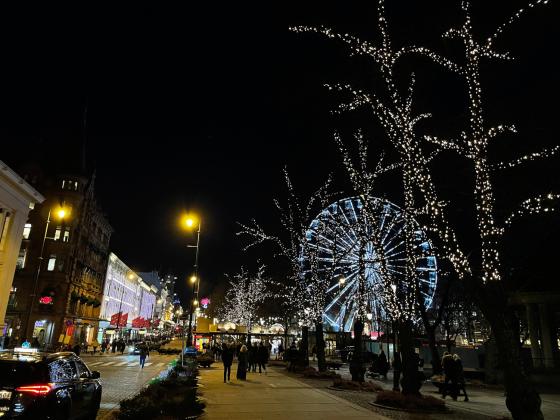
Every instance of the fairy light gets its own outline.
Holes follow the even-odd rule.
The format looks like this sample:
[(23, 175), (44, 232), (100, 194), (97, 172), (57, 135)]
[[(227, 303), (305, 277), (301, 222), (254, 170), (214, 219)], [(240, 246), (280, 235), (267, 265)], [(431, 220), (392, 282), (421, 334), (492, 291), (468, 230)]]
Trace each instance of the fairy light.
[(254, 274), (242, 267), (240, 272), (229, 279), (229, 286), (226, 292), (225, 298), (225, 302), (219, 309), (220, 318), (242, 325), (246, 325), (249, 329), (257, 316), (258, 311), (266, 299), (270, 297), (271, 293), (267, 285), (268, 279), (265, 277), (266, 265), (260, 265)]
[[(482, 43), (477, 42), (472, 33), (472, 25), (468, 2), (463, 2), (464, 21), (461, 27), (448, 30), (443, 37), (461, 39), (464, 48), (465, 64), (460, 66), (426, 48), (417, 46), (405, 46), (399, 49), (392, 48), (388, 31), (383, 0), (379, 0), (377, 29), (380, 34), (380, 41), (375, 45), (347, 34), (338, 34), (329, 28), (302, 26), (291, 28), (294, 32), (322, 34), (330, 39), (340, 41), (348, 47), (351, 55), (364, 55), (373, 59), (379, 66), (386, 94), (381, 97), (371, 93), (367, 93), (348, 84), (329, 85), (328, 88), (350, 96), (350, 100), (339, 105), (337, 112), (351, 111), (360, 107), (370, 107), (384, 129), (390, 142), (399, 154), (398, 167), (402, 172), (405, 207), (406, 214), (412, 215), (420, 213), (428, 218), (425, 228), (437, 239), (439, 257), (449, 260), (460, 278), (472, 273), (471, 265), (459, 244), (454, 229), (448, 224), (445, 207), (438, 198), (428, 165), (441, 150), (451, 150), (471, 160), (475, 171), (475, 205), (481, 244), (483, 282), (501, 280), (500, 268), (499, 241), (503, 228), (495, 214), (495, 200), (491, 175), (494, 170), (513, 168), (524, 163), (551, 156), (558, 152), (559, 147), (523, 156), (510, 162), (491, 164), (488, 154), (489, 141), (499, 135), (508, 132), (516, 133), (514, 126), (504, 124), (487, 129), (483, 116), (482, 90), (480, 81), (479, 66), (482, 58), (512, 60), (508, 53), (494, 51), (494, 41), (510, 25), (515, 22), (530, 8), (546, 4), (547, 0), (539, 0), (518, 11)], [(393, 70), (395, 63), (406, 54), (422, 55), (466, 80), (469, 99), (469, 129), (453, 140), (444, 139), (434, 136), (419, 138), (414, 133), (415, 124), (430, 114), (412, 115), (412, 101), (415, 81), (412, 75), (406, 97), (402, 96), (396, 86)], [(538, 206), (538, 201), (529, 200), (521, 213), (544, 211), (550, 211), (551, 207)], [(427, 142), (437, 147), (435, 151), (427, 151), (422, 142)], [(419, 192), (423, 203), (415, 203), (415, 189)]]

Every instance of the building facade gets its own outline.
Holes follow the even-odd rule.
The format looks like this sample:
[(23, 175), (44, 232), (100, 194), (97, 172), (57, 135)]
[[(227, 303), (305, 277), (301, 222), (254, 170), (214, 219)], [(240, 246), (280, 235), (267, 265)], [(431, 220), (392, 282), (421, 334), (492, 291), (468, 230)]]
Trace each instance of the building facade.
[(97, 341), (108, 339), (111, 341), (115, 338), (137, 339), (150, 327), (154, 319), (154, 313), (157, 303), (157, 296), (159, 291), (156, 287), (145, 282), (142, 277), (128, 266), (112, 252), (109, 257), (100, 314), (101, 320)]
[(162, 329), (166, 327), (171, 327), (174, 323), (172, 319), (174, 306), (173, 303), (173, 293), (176, 277), (171, 275), (163, 277), (156, 271), (152, 271), (150, 272), (143, 272), (139, 274), (146, 283), (158, 289), (158, 293), (154, 313), (154, 324), (157, 328)]
[(35, 205), (44, 201), (44, 197), (18, 175), (4, 163), (0, 160), (0, 348), (4, 347), (6, 337), (10, 336), (10, 330), (5, 321), (5, 315), (8, 304), (13, 295), (13, 280), (16, 267), (20, 259), (20, 248), (23, 237), (29, 234), (28, 213)]
[[(109, 245), (112, 229), (96, 202), (94, 188), (96, 175), (70, 174), (47, 175), (36, 168), (31, 168), (24, 175), (46, 197), (45, 201), (30, 212), (21, 248), (6, 317), (12, 344), (20, 343), (26, 339), (43, 348), (57, 348), (63, 345), (91, 343), (99, 326), (99, 315), (109, 252)], [(37, 290), (37, 295), (33, 297), (33, 290)]]

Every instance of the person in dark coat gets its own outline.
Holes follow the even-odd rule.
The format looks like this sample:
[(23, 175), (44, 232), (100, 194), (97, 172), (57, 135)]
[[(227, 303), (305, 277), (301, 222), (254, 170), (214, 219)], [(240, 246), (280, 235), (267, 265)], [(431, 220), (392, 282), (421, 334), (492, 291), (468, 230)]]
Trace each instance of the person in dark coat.
[(454, 375), (456, 379), (456, 389), (458, 394), (461, 390), (465, 397), (464, 401), (468, 403), (469, 399), (466, 390), (465, 382), (464, 373), (462, 362), (460, 357), (456, 353), (453, 356), (454, 367), (453, 365), (454, 371)]
[(103, 340), (101, 344), (101, 353), (104, 354), (107, 348), (107, 342)]
[(256, 372), (257, 363), (258, 359), (258, 348), (256, 343), (253, 343), (249, 349), (250, 355), (249, 357), (251, 361), (251, 368), (252, 372)]
[(267, 364), (269, 355), (268, 354), (268, 348), (261, 342), (259, 345), (257, 352), (257, 360), (259, 367), (259, 373), (263, 373), (261, 369), (264, 369), (265, 373), (266, 374), (267, 374), (266, 365)]
[(287, 359), (289, 362), (288, 371), (295, 372), (296, 370), (296, 365), (298, 357), (298, 350), (295, 342), (292, 342), (292, 343), (290, 347), (287, 351)]
[(442, 358), (442, 367), (444, 371), (445, 378), (444, 382), (442, 398), (445, 398), (449, 394), (455, 401), (457, 398), (457, 379), (456, 374), (455, 363), (452, 355), (446, 350)]
[(78, 357), (80, 354), (81, 350), (81, 346), (78, 344), (76, 344), (72, 349), (72, 350)]
[(117, 348), (118, 341), (115, 339), (114, 338), (111, 345), (112, 351), (112, 353), (115, 353)]
[(387, 379), (387, 375), (389, 368), (387, 358), (382, 348), (378, 358), (378, 373), (384, 377), (384, 379)]
[(224, 383), (226, 383), (226, 377), (228, 382), (229, 380), (230, 382), (231, 367), (233, 360), (233, 352), (234, 352), (233, 348), (229, 346), (225, 343), (223, 343), (222, 351), (222, 355), (221, 355), (224, 368)]
[(239, 351), (238, 356), (238, 366), (237, 371), (236, 378), (242, 380), (246, 380), (247, 367), (248, 359), (248, 353), (246, 345), (242, 345)]
[(149, 355), (149, 349), (147, 345), (145, 344), (141, 344), (140, 347), (140, 351), (139, 355), (140, 365), (143, 370), (145, 362), (146, 359)]

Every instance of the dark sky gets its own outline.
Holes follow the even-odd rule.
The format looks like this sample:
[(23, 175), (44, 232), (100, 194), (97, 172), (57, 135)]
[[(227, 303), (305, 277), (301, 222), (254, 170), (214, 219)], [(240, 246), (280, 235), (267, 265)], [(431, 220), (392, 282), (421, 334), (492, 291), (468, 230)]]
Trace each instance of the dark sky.
[[(204, 217), (199, 260), (205, 290), (223, 279), (223, 272), (234, 272), (243, 264), (253, 266), (258, 255), (241, 253), (235, 223), (255, 217), (271, 229), (276, 228), (271, 198), (283, 195), (281, 170), (285, 164), (292, 171), (296, 187), (305, 193), (317, 187), (331, 171), (339, 172), (338, 184), (344, 185), (339, 159), (331, 137), (334, 128), (364, 127), (379, 137), (365, 113), (344, 120), (328, 114), (335, 99), (321, 86), (326, 82), (350, 80), (364, 87), (376, 86), (374, 64), (364, 59), (348, 59), (339, 45), (315, 37), (290, 34), (288, 26), (298, 24), (322, 24), (375, 40), (376, 5), (359, 3), (293, 2), (228, 2), (223, 4), (193, 2), (183, 7), (137, 5), (81, 8), (45, 6), (31, 10), (2, 10), (0, 25), (2, 79), (0, 92), (2, 149), (0, 159), (17, 164), (39, 143), (62, 156), (82, 141), (82, 112), (87, 102), (87, 158), (97, 171), (97, 190), (101, 204), (115, 230), (111, 247), (130, 266), (140, 271), (156, 269), (187, 275), (194, 260), (194, 251), (185, 247), (195, 239), (177, 230), (176, 219), (183, 209), (194, 209)], [(496, 45), (511, 50), (519, 59), (514, 63), (494, 63), (483, 68), (492, 120), (519, 123), (520, 136), (503, 140), (500, 152), (513, 156), (558, 143), (556, 131), (558, 81), (556, 60), (559, 8), (554, 4), (534, 10)], [(430, 2), (387, 1), (387, 8), (397, 44), (411, 39), (452, 55), (457, 50), (452, 43), (440, 41), (439, 35), (457, 20), (460, 1)], [(427, 62), (405, 63), (403, 74), (413, 67), (418, 71), (418, 111), (433, 111), (435, 121), (454, 133), (463, 122), (464, 91), (461, 85)], [(506, 204), (513, 189), (521, 201), (532, 191), (560, 190), (557, 160), (496, 179)], [(553, 227), (526, 228), (512, 244), (511, 256), (532, 254), (519, 263), (520, 269), (550, 264), (550, 246), (540, 245), (558, 234), (558, 218), (548, 218)], [(525, 2), (474, 2), (474, 25), (485, 35)], [(443, 191), (456, 192), (450, 179), (460, 179), (466, 174), (447, 175), (455, 165), (451, 157), (442, 166)], [(398, 192), (386, 190), (379, 193), (398, 199)]]

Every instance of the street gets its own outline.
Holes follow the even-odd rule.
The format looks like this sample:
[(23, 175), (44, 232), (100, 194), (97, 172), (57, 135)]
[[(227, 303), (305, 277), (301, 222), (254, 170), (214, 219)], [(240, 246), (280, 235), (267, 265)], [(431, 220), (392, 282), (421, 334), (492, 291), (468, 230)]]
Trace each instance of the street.
[(124, 399), (131, 397), (140, 391), (149, 381), (167, 368), (168, 364), (178, 357), (175, 355), (160, 355), (154, 350), (147, 359), (144, 369), (141, 369), (139, 365), (139, 356), (126, 354), (122, 355), (120, 353), (100, 355), (99, 353), (95, 355), (90, 355), (82, 354), (81, 357), (91, 370), (100, 372), (103, 388), (101, 406), (98, 414), (97, 419), (108, 419), (110, 412), (119, 408), (119, 402)]

